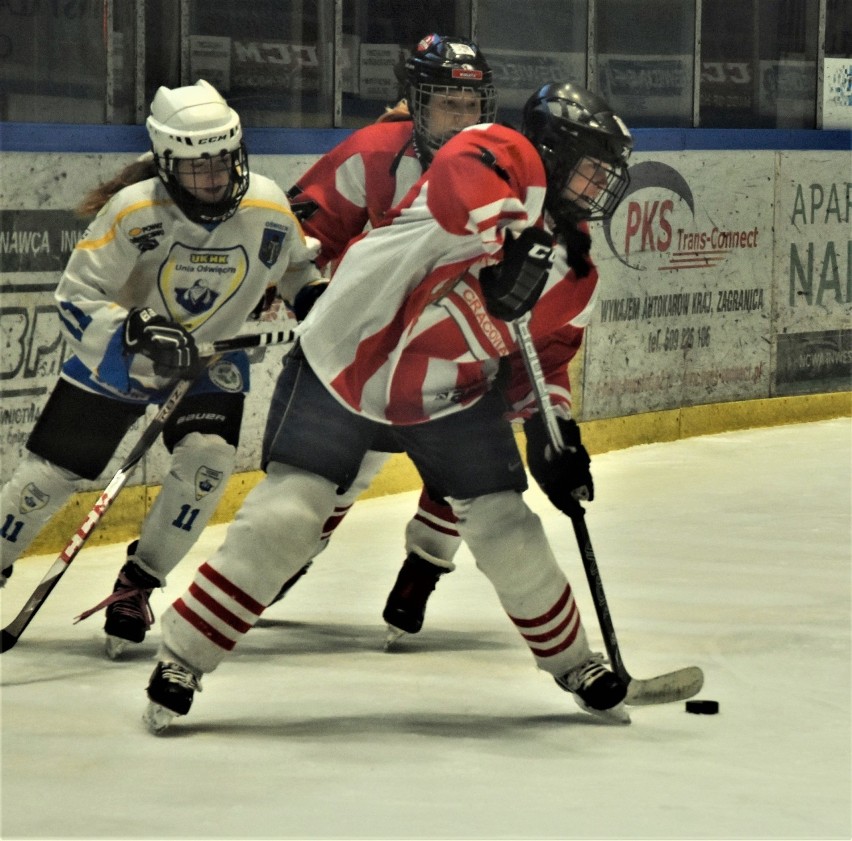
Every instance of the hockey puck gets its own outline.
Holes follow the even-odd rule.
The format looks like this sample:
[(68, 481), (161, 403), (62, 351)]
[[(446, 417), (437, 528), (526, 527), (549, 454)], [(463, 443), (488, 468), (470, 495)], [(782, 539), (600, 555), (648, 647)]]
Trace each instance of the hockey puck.
[(686, 702), (686, 712), (696, 714), (711, 715), (719, 713), (719, 703), (714, 700), (690, 700)]

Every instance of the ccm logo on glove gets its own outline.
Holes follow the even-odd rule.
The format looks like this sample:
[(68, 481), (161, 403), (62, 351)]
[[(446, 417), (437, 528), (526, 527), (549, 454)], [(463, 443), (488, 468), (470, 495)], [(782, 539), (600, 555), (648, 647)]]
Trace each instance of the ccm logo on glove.
[(480, 273), (479, 278), (487, 309), (491, 315), (505, 321), (515, 320), (533, 308), (544, 288), (553, 259), (552, 236), (539, 228), (526, 228), (516, 239), (507, 228), (503, 248), (504, 257), (502, 263), (484, 268)]

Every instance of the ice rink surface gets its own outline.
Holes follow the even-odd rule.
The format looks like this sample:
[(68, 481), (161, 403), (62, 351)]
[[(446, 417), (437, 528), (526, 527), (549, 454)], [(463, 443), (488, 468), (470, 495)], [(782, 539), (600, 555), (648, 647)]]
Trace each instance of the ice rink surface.
[[(603, 724), (583, 713), (534, 662), (465, 548), (432, 597), (424, 630), (393, 653), (383, 652), (382, 606), (403, 557), (403, 527), (415, 508), (416, 492), (358, 502), (308, 576), (266, 614), (219, 670), (207, 676), (190, 713), (158, 739), (139, 722), (160, 628), (122, 662), (107, 662), (102, 653), (101, 614), (75, 626), (71, 619), (109, 593), (124, 554), (124, 546), (84, 549), (15, 648), (2, 655), (1, 838), (133, 839), (850, 839), (850, 603), (852, 427), (848, 418), (635, 447), (594, 457), (597, 494), (587, 518), (626, 667), (640, 679), (694, 663), (707, 674), (700, 697), (720, 702), (718, 716), (689, 715), (682, 704), (634, 708), (630, 727)], [(535, 489), (528, 494), (574, 587), (594, 647), (600, 636), (570, 523)], [(211, 527), (152, 602), (157, 613), (183, 591), (193, 571), (222, 540), (225, 526)], [(10, 621), (55, 558), (25, 558), (2, 594), (3, 625)]]

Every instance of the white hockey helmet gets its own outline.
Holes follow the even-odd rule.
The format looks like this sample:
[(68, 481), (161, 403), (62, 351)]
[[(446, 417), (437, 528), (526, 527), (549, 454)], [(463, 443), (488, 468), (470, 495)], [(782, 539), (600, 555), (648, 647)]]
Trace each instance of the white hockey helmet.
[[(210, 83), (201, 78), (196, 84), (172, 89), (160, 86), (151, 104), (151, 112), (146, 122), (159, 175), (173, 199), (188, 217), (197, 222), (219, 222), (232, 216), (249, 187), (249, 169), (239, 116)], [(230, 171), (231, 185), (224, 198), (214, 203), (201, 201), (181, 185), (176, 174), (176, 160), (203, 159), (227, 159)]]
[(209, 83), (201, 78), (195, 85), (171, 89), (161, 86), (154, 97), (146, 124), (155, 154), (184, 158), (195, 158), (206, 154), (212, 155), (238, 150), (242, 141), (242, 131), (239, 115), (228, 106), (221, 94)]

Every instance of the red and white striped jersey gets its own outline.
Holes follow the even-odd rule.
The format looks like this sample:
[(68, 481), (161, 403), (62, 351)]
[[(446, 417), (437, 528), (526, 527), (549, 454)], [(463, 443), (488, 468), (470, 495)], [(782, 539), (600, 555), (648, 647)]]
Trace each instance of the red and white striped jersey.
[(317, 211), (302, 220), (304, 232), (322, 242), (317, 264), (321, 267), (338, 258), (350, 241), (363, 232), (366, 227), (376, 227), (383, 222), (388, 211), (400, 202), (424, 172), (413, 148), (413, 124), (409, 119), (398, 122), (382, 122), (359, 129), (327, 153), (303, 175), (289, 195), (295, 208), (304, 203), (317, 204)]
[[(499, 262), (506, 229), (516, 236), (526, 227), (541, 225), (546, 176), (538, 153), (521, 133), (494, 123), (467, 128), (439, 150), (428, 170), (380, 226), (360, 237), (346, 250), (334, 280), (300, 327), (302, 349), (316, 373), (338, 399), (355, 412), (381, 422), (402, 425), (415, 424), (456, 412), (478, 400), (489, 389), (501, 358), (518, 356), (511, 325), (488, 315), (478, 277), (482, 267)], [(571, 405), (566, 362), (575, 354), (593, 303), (597, 272), (579, 281), (567, 265), (563, 248), (559, 248), (547, 283), (529, 326), (539, 349), (554, 404), (563, 407)], [(524, 368), (513, 360), (508, 395), (518, 413), (529, 414), (533, 404)]]

